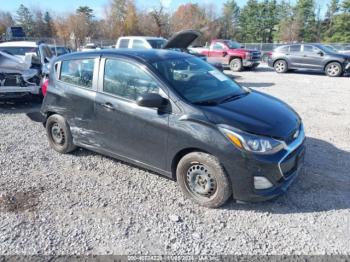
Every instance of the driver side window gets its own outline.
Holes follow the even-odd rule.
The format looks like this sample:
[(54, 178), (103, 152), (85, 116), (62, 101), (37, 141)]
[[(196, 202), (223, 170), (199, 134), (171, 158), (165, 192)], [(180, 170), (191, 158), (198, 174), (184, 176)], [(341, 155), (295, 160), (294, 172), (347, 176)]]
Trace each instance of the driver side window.
[(219, 43), (215, 43), (213, 47), (213, 50), (224, 50), (224, 46), (223, 45)]

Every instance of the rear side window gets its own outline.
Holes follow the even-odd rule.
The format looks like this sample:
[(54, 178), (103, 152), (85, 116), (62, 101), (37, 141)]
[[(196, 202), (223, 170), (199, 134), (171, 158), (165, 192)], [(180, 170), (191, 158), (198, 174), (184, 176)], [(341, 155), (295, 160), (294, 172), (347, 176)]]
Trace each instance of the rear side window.
[(103, 89), (104, 92), (108, 93), (122, 97), (132, 100), (136, 100), (139, 95), (147, 93), (158, 93), (159, 89), (155, 81), (149, 75), (136, 65), (122, 60), (112, 59), (107, 59), (105, 65), (105, 69)]
[(119, 44), (119, 48), (128, 48), (129, 43), (129, 39), (121, 39)]
[(67, 83), (76, 85), (81, 86), (87, 88), (92, 88), (92, 84), (94, 67), (94, 59), (83, 59), (81, 60), (72, 60), (62, 61), (60, 76), (60, 80)]
[(300, 52), (301, 46), (302, 45), (291, 45), (290, 47), (290, 51), (291, 53)]
[(146, 47), (143, 41), (142, 40), (134, 39), (133, 41), (132, 48), (135, 49), (145, 49)]

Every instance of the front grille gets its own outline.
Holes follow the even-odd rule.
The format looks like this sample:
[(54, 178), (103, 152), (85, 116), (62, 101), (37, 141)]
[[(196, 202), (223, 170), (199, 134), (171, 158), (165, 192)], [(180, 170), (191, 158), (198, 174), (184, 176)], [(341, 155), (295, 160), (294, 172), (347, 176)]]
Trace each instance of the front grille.
[(304, 160), (305, 146), (304, 147), (305, 136), (304, 129), (302, 124), (300, 124), (300, 126), (292, 132), (291, 133), (285, 141), (287, 145), (287, 149), (286, 147), (287, 152), (285, 156), (281, 159), (279, 163), (279, 167), (282, 177), (282, 179), (285, 179), (294, 173), (299, 168), (300, 162)]
[(261, 53), (259, 52), (252, 52), (252, 59), (256, 60), (254, 59), (260, 59), (261, 57)]
[(21, 82), (21, 77), (18, 75), (14, 74), (10, 74), (4, 75), (6, 74), (1, 74), (0, 77), (0, 86), (16, 86), (20, 84)]
[(305, 149), (302, 143), (295, 151), (294, 151), (287, 156), (280, 164), (280, 169), (284, 178), (286, 179), (287, 178), (291, 175), (298, 170), (299, 167), (302, 163), (304, 158), (305, 150)]

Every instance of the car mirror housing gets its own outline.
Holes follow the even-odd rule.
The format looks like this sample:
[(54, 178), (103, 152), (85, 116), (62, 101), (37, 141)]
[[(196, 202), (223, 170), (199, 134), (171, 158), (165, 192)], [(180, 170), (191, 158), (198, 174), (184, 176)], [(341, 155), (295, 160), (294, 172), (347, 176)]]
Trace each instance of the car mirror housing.
[(317, 54), (321, 55), (319, 56), (324, 56), (324, 53), (321, 51), (317, 52)]
[(156, 93), (148, 93), (138, 96), (138, 97), (136, 101), (138, 106), (153, 108), (157, 108), (159, 109), (164, 107), (168, 104), (168, 100), (160, 95)]

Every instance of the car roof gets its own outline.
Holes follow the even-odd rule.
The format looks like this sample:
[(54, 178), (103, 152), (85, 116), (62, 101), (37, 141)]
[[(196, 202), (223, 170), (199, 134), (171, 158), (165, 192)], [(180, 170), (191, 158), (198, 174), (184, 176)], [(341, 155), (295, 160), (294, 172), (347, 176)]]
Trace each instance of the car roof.
[(13, 47), (38, 47), (38, 44), (36, 42), (30, 41), (8, 41), (10, 42), (6, 42), (0, 43), (0, 46)]
[(158, 61), (170, 59), (184, 58), (189, 58), (194, 56), (185, 53), (174, 51), (158, 49), (105, 49), (103, 50), (98, 50), (83, 52), (77, 52), (63, 55), (57, 58), (57, 61), (63, 60), (80, 59), (90, 58), (94, 57), (103, 56), (115, 56), (128, 58), (140, 61), (141, 62), (152, 63)]

